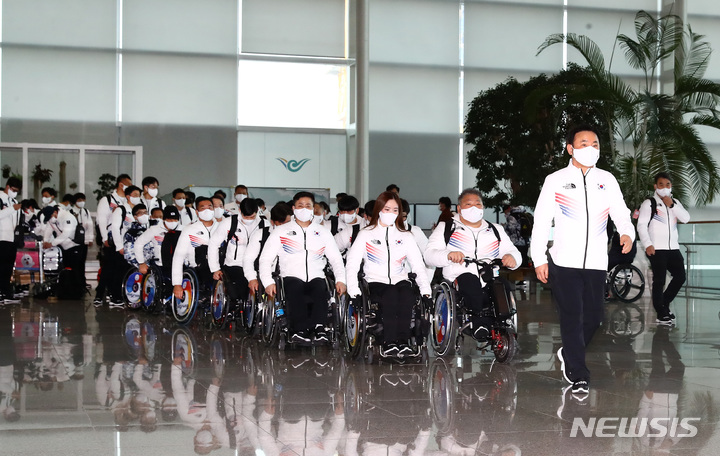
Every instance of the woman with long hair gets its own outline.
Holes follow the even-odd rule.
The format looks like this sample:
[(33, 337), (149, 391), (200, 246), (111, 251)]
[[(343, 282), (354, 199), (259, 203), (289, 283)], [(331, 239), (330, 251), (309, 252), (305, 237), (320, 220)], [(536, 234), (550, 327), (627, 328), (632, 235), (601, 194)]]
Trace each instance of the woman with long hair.
[(422, 255), (412, 234), (405, 227), (401, 215), (401, 200), (395, 192), (383, 192), (378, 197), (375, 203), (369, 225), (359, 232), (350, 249), (347, 258), (348, 294), (354, 298), (360, 297), (361, 292), (358, 275), (362, 264), (364, 279), (368, 284), (370, 301), (378, 303), (383, 330), (381, 355), (404, 357), (415, 353), (408, 343), (411, 335), (410, 328), (414, 303), (416, 299), (407, 274), (414, 271), (417, 275), (417, 282), (423, 295), (430, 296), (431, 290)]

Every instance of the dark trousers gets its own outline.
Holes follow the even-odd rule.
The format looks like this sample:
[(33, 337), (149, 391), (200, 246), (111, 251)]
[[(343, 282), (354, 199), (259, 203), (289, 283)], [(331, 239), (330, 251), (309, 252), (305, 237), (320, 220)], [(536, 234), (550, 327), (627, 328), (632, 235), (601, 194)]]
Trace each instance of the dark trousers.
[(606, 275), (606, 271), (598, 270), (560, 267), (549, 261), (549, 279), (552, 287), (552, 291), (559, 315), (561, 336), (566, 371), (570, 380), (589, 379), (590, 374), (585, 362), (585, 349), (590, 342), (595, 332), (600, 326), (604, 317), (604, 290)]
[(463, 299), (465, 308), (470, 311), (472, 315), (473, 328), (480, 326), (484, 326), (489, 329), (492, 324), (492, 319), (488, 317), (482, 317), (483, 309), (489, 307), (491, 302), (487, 294), (487, 287), (483, 288), (479, 277), (469, 273), (459, 275), (456, 279), (458, 286), (458, 292)]
[(409, 281), (403, 281), (392, 285), (375, 282), (369, 283), (370, 300), (377, 303), (380, 311), (380, 316), (383, 326), (383, 335), (384, 343), (406, 343), (410, 337), (410, 327), (413, 309), (416, 297), (411, 284)]
[(226, 283), (228, 287), (227, 293), (230, 298), (236, 302), (246, 299), (248, 296), (248, 282), (244, 275), (243, 267), (237, 266), (225, 266), (221, 269), (226, 278)]
[(289, 327), (290, 333), (314, 329), (316, 325), (321, 325), (326, 326), (328, 321), (328, 301), (329, 297), (326, 283), (323, 278), (317, 278), (307, 282), (294, 277), (285, 277), (283, 280), (284, 284), (285, 298), (287, 306), (285, 310)]
[(14, 296), (14, 292), (12, 284), (12, 278), (14, 266), (16, 260), (17, 248), (13, 242), (9, 241), (0, 241), (0, 293), (3, 297), (12, 299)]
[[(652, 287), (652, 304), (659, 318), (665, 316), (670, 312), (669, 306), (679, 291), (686, 280), (686, 276), (683, 257), (680, 250), (656, 250), (654, 255), (648, 256), (651, 266), (653, 274)], [(671, 280), (666, 289), (665, 287), (667, 273), (671, 274)]]
[(83, 278), (85, 278), (86, 272), (86, 266), (88, 250), (88, 246), (87, 244), (83, 244), (78, 247), (79, 251), (79, 262), (80, 274), (81, 272)]
[(104, 297), (108, 289), (108, 285), (112, 270), (112, 266), (110, 261), (115, 250), (111, 243), (110, 247), (106, 247), (103, 243), (99, 256), (100, 270), (100, 274), (96, 291), (96, 297)]
[(107, 270), (106, 283), (106, 290), (112, 301), (117, 302), (122, 301), (122, 281), (126, 273), (132, 266), (127, 262), (122, 254), (115, 250), (112, 250), (106, 259), (106, 270), (103, 271), (103, 276)]

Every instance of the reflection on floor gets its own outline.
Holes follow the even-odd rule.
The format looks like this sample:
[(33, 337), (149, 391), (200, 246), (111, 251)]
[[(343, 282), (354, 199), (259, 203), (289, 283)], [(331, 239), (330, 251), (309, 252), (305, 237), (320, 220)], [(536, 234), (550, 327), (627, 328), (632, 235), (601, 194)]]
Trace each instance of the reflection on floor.
[(519, 303), (519, 353), (509, 365), (494, 364), (492, 355), (476, 351), (467, 340), (461, 354), (445, 360), (431, 356), (428, 364), (355, 364), (329, 349), (289, 349), (282, 353), (230, 330), (217, 333), (199, 326), (179, 327), (168, 318), (120, 310), (94, 309), (89, 301), (29, 301), (0, 308), (0, 453), (10, 455), (181, 455), (185, 454), (302, 455), (426, 455), (719, 454), (720, 344), (718, 340), (718, 308), (709, 300), (676, 299), (675, 309), (677, 328), (658, 327), (647, 298), (628, 305), (608, 302), (606, 324), (594, 339), (587, 356), (592, 373), (590, 396), (581, 402), (564, 390), (555, 353), (559, 345), (559, 327), (547, 290)]

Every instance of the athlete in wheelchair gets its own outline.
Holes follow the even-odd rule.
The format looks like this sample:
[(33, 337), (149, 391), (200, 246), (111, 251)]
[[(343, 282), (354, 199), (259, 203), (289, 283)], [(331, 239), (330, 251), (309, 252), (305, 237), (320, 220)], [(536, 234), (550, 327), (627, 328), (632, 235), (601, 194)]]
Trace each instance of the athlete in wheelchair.
[(223, 328), (229, 323), (241, 318), (243, 310), (242, 303), (248, 295), (248, 282), (245, 276), (243, 263), (245, 254), (252, 234), (257, 230), (261, 230), (268, 224), (267, 220), (258, 217), (258, 206), (255, 200), (251, 198), (246, 198), (238, 205), (241, 212), (221, 221), (211, 237), (208, 247), (208, 259), (210, 270), (213, 274), (214, 284), (211, 299), (211, 307), (210, 312), (212, 325), (216, 328)]
[(173, 255), (171, 275), (173, 288), (172, 311), (177, 323), (186, 324), (192, 320), (198, 308), (209, 309), (208, 303), (212, 284), (212, 275), (209, 268), (207, 256), (209, 239), (219, 223), (215, 220), (212, 200), (204, 197), (197, 197), (196, 204), (199, 220), (184, 227), (179, 237), (176, 249)]
[(499, 361), (507, 361), (514, 355), (516, 348), (516, 312), (513, 295), (508, 282), (498, 277), (499, 266), (515, 269), (521, 264), (521, 254), (501, 227), (483, 220), (483, 203), (479, 192), (474, 189), (466, 189), (460, 195), (458, 201), (458, 213), (450, 223), (441, 222), (430, 237), (425, 256), (427, 265), (443, 268), (443, 281), (434, 287), (431, 336), (431, 343), (438, 356), (451, 355), (459, 348), (463, 335), (469, 335), (481, 344), (481, 348), (490, 347)]
[[(345, 293), (345, 268), (338, 248), (330, 232), (313, 221), (314, 195), (308, 192), (299, 192), (294, 196), (293, 203), (294, 220), (274, 230), (268, 238), (260, 256), (259, 273), (267, 298), (262, 331), (264, 339), (271, 343), (278, 342), (282, 349), (287, 342), (302, 345), (316, 345), (330, 343), (336, 335), (328, 334), (328, 308), (330, 297), (325, 273), (326, 259), (330, 264), (336, 280), (335, 287), (338, 296)], [(277, 273), (273, 274), (273, 265), (277, 257)]]
[(382, 358), (408, 358), (422, 356), (428, 326), (425, 322), (422, 296), (430, 297), (431, 290), (421, 253), (412, 233), (406, 230), (400, 213), (401, 201), (397, 194), (385, 191), (376, 200), (372, 217), (368, 226), (359, 232), (347, 255), (348, 293), (352, 299), (345, 312), (345, 324), (347, 347), (354, 358), (372, 358), (376, 341), (381, 344), (379, 353)]
[[(136, 239), (134, 247), (135, 258), (138, 264), (138, 271), (142, 276), (140, 299), (142, 308), (148, 312), (157, 313), (165, 310), (172, 296), (171, 274), (172, 260), (172, 255), (177, 243), (180, 233), (177, 229), (179, 224), (180, 214), (175, 206), (167, 206), (163, 211), (163, 222), (150, 227)], [(146, 250), (149, 245), (152, 252), (151, 256), (146, 255)]]

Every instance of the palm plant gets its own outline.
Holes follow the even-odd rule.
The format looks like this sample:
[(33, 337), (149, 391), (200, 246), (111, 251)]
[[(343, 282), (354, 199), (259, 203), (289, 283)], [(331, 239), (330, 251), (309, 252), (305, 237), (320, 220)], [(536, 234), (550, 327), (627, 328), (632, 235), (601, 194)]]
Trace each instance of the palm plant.
[[(611, 63), (605, 69), (605, 59), (598, 46), (587, 36), (572, 34), (551, 34), (538, 49), (538, 54), (550, 46), (564, 42), (579, 51), (587, 62), (594, 80), (594, 86), (579, 89), (568, 97), (575, 101), (579, 98), (601, 102), (607, 110), (607, 118), (612, 120), (615, 137), (619, 139), (620, 150), (614, 150), (614, 144), (610, 144), (615, 170), (629, 206), (637, 207), (652, 188), (652, 176), (661, 171), (669, 171), (674, 178), (673, 193), (680, 198), (692, 196), (698, 206), (712, 202), (720, 187), (720, 178), (717, 165), (697, 131), (698, 125), (720, 129), (720, 114), (717, 109), (720, 98), (720, 85), (704, 78), (711, 52), (711, 47), (676, 15), (667, 15), (656, 18), (644, 11), (639, 11), (635, 18), (635, 39), (622, 34), (616, 37), (628, 63), (634, 68), (642, 71), (644, 77), (636, 90), (610, 71)], [(673, 78), (674, 86), (672, 93), (660, 93), (658, 73), (664, 65), (672, 62), (674, 66)]]

